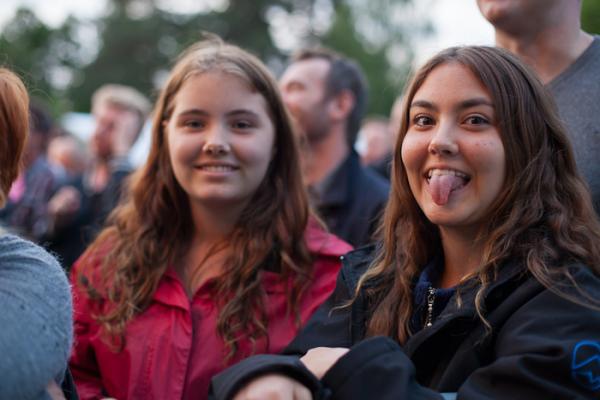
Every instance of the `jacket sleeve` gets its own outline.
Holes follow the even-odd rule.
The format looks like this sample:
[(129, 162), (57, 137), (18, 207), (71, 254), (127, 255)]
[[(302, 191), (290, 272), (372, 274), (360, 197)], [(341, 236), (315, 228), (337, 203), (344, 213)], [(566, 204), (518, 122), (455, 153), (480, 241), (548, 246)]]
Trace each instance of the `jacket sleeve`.
[(99, 399), (103, 397), (103, 389), (99, 367), (97, 363), (94, 349), (91, 342), (94, 337), (98, 334), (98, 327), (96, 321), (93, 320), (90, 305), (90, 301), (83, 289), (77, 281), (77, 267), (75, 267), (71, 274), (74, 311), (74, 317), (75, 339), (69, 365), (79, 395), (81, 399)]
[[(545, 289), (516, 311), (500, 328), (491, 351), (493, 358), (488, 364), (475, 370), (458, 388), (456, 397), (460, 399), (520, 399), (543, 398), (569, 399), (574, 398), (598, 398), (600, 394), (600, 376), (597, 371), (600, 365), (600, 312), (576, 303)], [(371, 398), (372, 393), (377, 393), (377, 399), (413, 398), (424, 399), (439, 399), (452, 397), (450, 393), (438, 393), (417, 383), (414, 365), (398, 344), (388, 338), (377, 337), (368, 339), (355, 346), (338, 361), (323, 377), (322, 383), (331, 397), (349, 400)], [(590, 275), (578, 278), (578, 285), (586, 290), (588, 294), (598, 293), (598, 280)]]
[(299, 360), (299, 356), (304, 355), (309, 349), (320, 346), (333, 347), (349, 347), (351, 343), (351, 307), (335, 308), (351, 299), (351, 293), (348, 286), (346, 273), (343, 268), (338, 276), (335, 290), (315, 313), (296, 337), (284, 351), (282, 355), (259, 355), (248, 358), (213, 377), (210, 390), (209, 399), (216, 399), (220, 400), (231, 399), (244, 384), (256, 377), (270, 373), (280, 373), (296, 379), (308, 387), (313, 393), (315, 399), (322, 398), (323, 394), (318, 394), (322, 387), (316, 377), (309, 372)]
[(420, 385), (416, 382), (414, 365), (398, 344), (390, 338), (381, 336), (367, 339), (357, 344), (347, 353), (338, 360), (322, 379), (323, 392), (335, 399), (356, 400), (369, 398), (386, 399), (445, 399), (442, 395)]
[(40, 247), (14, 236), (4, 235), (0, 240), (0, 303), (2, 307), (0, 314), (0, 399), (28, 399), (47, 398), (46, 387), (53, 378), (59, 385), (63, 378), (72, 341), (72, 307), (68, 282), (64, 272), (56, 260)]
[[(528, 302), (510, 317), (499, 331), (494, 348), (495, 358), (492, 363), (475, 371), (458, 391), (460, 397), (466, 399), (501, 398), (600, 398), (600, 312), (566, 299), (548, 290), (544, 290)], [(600, 287), (598, 279), (587, 273), (577, 276), (577, 284), (597, 301)]]

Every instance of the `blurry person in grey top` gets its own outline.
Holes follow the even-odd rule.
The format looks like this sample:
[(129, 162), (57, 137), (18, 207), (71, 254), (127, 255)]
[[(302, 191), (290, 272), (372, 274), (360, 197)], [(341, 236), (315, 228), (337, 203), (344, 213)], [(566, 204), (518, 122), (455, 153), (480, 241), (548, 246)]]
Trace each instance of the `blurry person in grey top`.
[[(50, 393), (60, 393), (58, 386), (63, 381), (67, 365), (67, 360), (72, 342), (72, 309), (69, 286), (65, 275), (57, 261), (43, 249), (21, 238), (2, 232), (0, 236), (0, 302), (2, 309), (0, 318), (0, 399), (51, 399)], [(21, 80), (8, 69), (0, 68), (0, 207), (5, 204), (11, 187), (19, 172), (22, 154), (27, 140), (29, 119), (28, 110), (29, 99), (27, 91)]]
[(559, 115), (567, 127), (569, 138), (572, 143), (578, 168), (589, 186), (592, 196), (596, 213), (600, 215), (600, 123), (600, 114), (598, 106), (600, 99), (600, 37), (581, 30), (581, 0), (534, 0), (522, 1), (476, 0), (482, 15), (494, 26), (496, 45), (512, 52), (533, 69), (552, 94), (558, 107)]

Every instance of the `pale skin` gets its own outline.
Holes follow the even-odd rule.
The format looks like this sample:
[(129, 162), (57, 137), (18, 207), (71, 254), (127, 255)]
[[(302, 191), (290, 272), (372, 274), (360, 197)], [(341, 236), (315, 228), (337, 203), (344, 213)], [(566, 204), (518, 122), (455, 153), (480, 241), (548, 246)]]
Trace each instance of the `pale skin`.
[(172, 169), (176, 179), (188, 196), (194, 229), (186, 250), (175, 266), (189, 298), (208, 280), (218, 275), (230, 251), (227, 245), (227, 237), (235, 227), (241, 214), (265, 176), (274, 152), (275, 132), (264, 98), (240, 77), (215, 71), (194, 75), (186, 79), (173, 101), (173, 112), (169, 119), (163, 122), (164, 133), (167, 140)]
[(581, 0), (476, 0), (483, 15), (495, 27), (495, 38), (497, 46), (509, 50), (531, 66), (537, 73), (544, 84), (551, 81), (567, 68), (586, 50), (593, 40), (592, 36), (581, 29), (580, 15), (581, 9)]
[[(401, 155), (409, 180), (409, 184), (416, 201), (428, 219), (439, 227), (445, 260), (440, 287), (452, 287), (477, 269), (482, 256), (482, 248), (476, 239), (481, 228), (485, 223), (491, 205), (503, 188), (505, 176), (505, 160), (504, 149), (495, 121), (495, 111), (490, 97), (485, 88), (467, 68), (453, 62), (436, 67), (425, 80), (411, 102), (409, 127), (403, 141)], [(428, 187), (427, 172), (431, 169), (448, 169), (460, 171), (469, 176), (465, 185), (451, 193), (448, 202), (440, 205), (434, 201)], [(298, 383), (282, 375), (271, 375), (268, 382), (259, 377), (249, 383), (234, 400), (258, 399), (262, 390), (271, 390), (268, 385), (276, 381), (281, 397), (268, 397), (274, 399), (301, 399), (292, 396)], [(301, 360), (319, 380), (349, 350), (342, 348), (321, 348), (311, 349)], [(253, 393), (254, 397), (245, 397), (245, 393)]]

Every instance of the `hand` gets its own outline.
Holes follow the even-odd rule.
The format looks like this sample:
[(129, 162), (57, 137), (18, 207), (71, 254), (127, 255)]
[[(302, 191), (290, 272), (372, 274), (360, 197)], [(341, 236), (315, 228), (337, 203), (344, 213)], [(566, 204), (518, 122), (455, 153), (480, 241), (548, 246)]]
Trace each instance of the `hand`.
[(70, 220), (70, 218), (74, 216), (80, 208), (81, 204), (81, 196), (78, 190), (71, 186), (65, 186), (58, 191), (48, 202), (48, 212), (53, 222), (53, 227), (58, 227), (63, 225)]
[(63, 394), (62, 390), (55, 381), (52, 380), (48, 385), (47, 384), (46, 390), (49, 396), (52, 400), (65, 400), (64, 394)]
[(307, 388), (297, 381), (280, 374), (266, 374), (258, 377), (252, 380), (237, 392), (233, 400), (312, 400), (312, 396), (310, 392)]
[(326, 372), (345, 354), (350, 350), (346, 348), (335, 348), (319, 347), (310, 350), (300, 359), (304, 364), (318, 379), (322, 379)]

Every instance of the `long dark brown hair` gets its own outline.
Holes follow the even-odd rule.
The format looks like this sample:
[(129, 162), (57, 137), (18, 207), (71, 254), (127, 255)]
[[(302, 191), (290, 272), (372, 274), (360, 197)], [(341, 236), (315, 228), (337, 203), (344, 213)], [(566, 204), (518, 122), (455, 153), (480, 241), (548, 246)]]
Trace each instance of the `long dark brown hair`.
[(475, 301), (478, 314), (485, 324), (483, 296), (499, 267), (510, 260), (520, 262), (534, 277), (551, 290), (576, 302), (600, 306), (599, 301), (584, 293), (578, 298), (566, 294), (564, 287), (574, 283), (568, 265), (578, 262), (587, 265), (595, 274), (600, 275), (600, 224), (593, 209), (590, 194), (578, 173), (570, 144), (551, 97), (533, 73), (514, 56), (501, 49), (489, 47), (456, 47), (441, 51), (416, 72), (405, 92), (400, 130), (395, 148), (390, 199), (386, 208), (381, 229), (383, 241), (369, 270), (360, 280), (357, 293), (364, 287), (373, 307), (367, 329), (368, 335), (388, 335), (403, 343), (410, 335), (409, 323), (412, 312), (412, 285), (426, 263), (442, 248), (438, 228), (428, 220), (419, 207), (410, 189), (406, 172), (400, 157), (401, 147), (409, 126), (409, 108), (414, 96), (430, 73), (438, 66), (449, 63), (457, 63), (469, 69), (487, 89), (493, 101), (497, 123), (506, 156), (506, 175), (504, 187), (493, 204), (479, 237), (484, 249), (479, 269), (465, 279), (475, 279), (479, 284)]
[[(252, 342), (267, 335), (267, 322), (263, 304), (265, 293), (261, 283), (261, 273), (266, 265), (280, 273), (290, 285), (286, 292), (288, 308), (297, 312), (295, 304), (311, 277), (311, 258), (304, 237), (310, 213), (306, 193), (302, 181), (295, 137), (275, 80), (263, 64), (254, 56), (235, 46), (213, 39), (194, 44), (184, 52), (172, 70), (156, 104), (154, 112), (151, 149), (146, 164), (133, 175), (129, 187), (129, 196), (112, 214), (108, 224), (84, 255), (79, 279), (91, 297), (109, 303), (98, 312), (97, 320), (111, 337), (123, 340), (126, 324), (149, 306), (152, 296), (168, 266), (177, 261), (191, 240), (193, 228), (188, 196), (176, 180), (171, 165), (163, 123), (170, 118), (174, 105), (174, 98), (185, 81), (192, 76), (213, 71), (220, 71), (241, 78), (264, 97), (275, 129), (275, 151), (266, 175), (226, 242), (231, 251), (214, 286), (214, 298), (218, 299), (219, 313), (216, 328), (233, 357), (238, 349), (237, 340), (241, 335), (249, 337)], [(99, 268), (90, 274), (87, 267), (95, 267)]]

